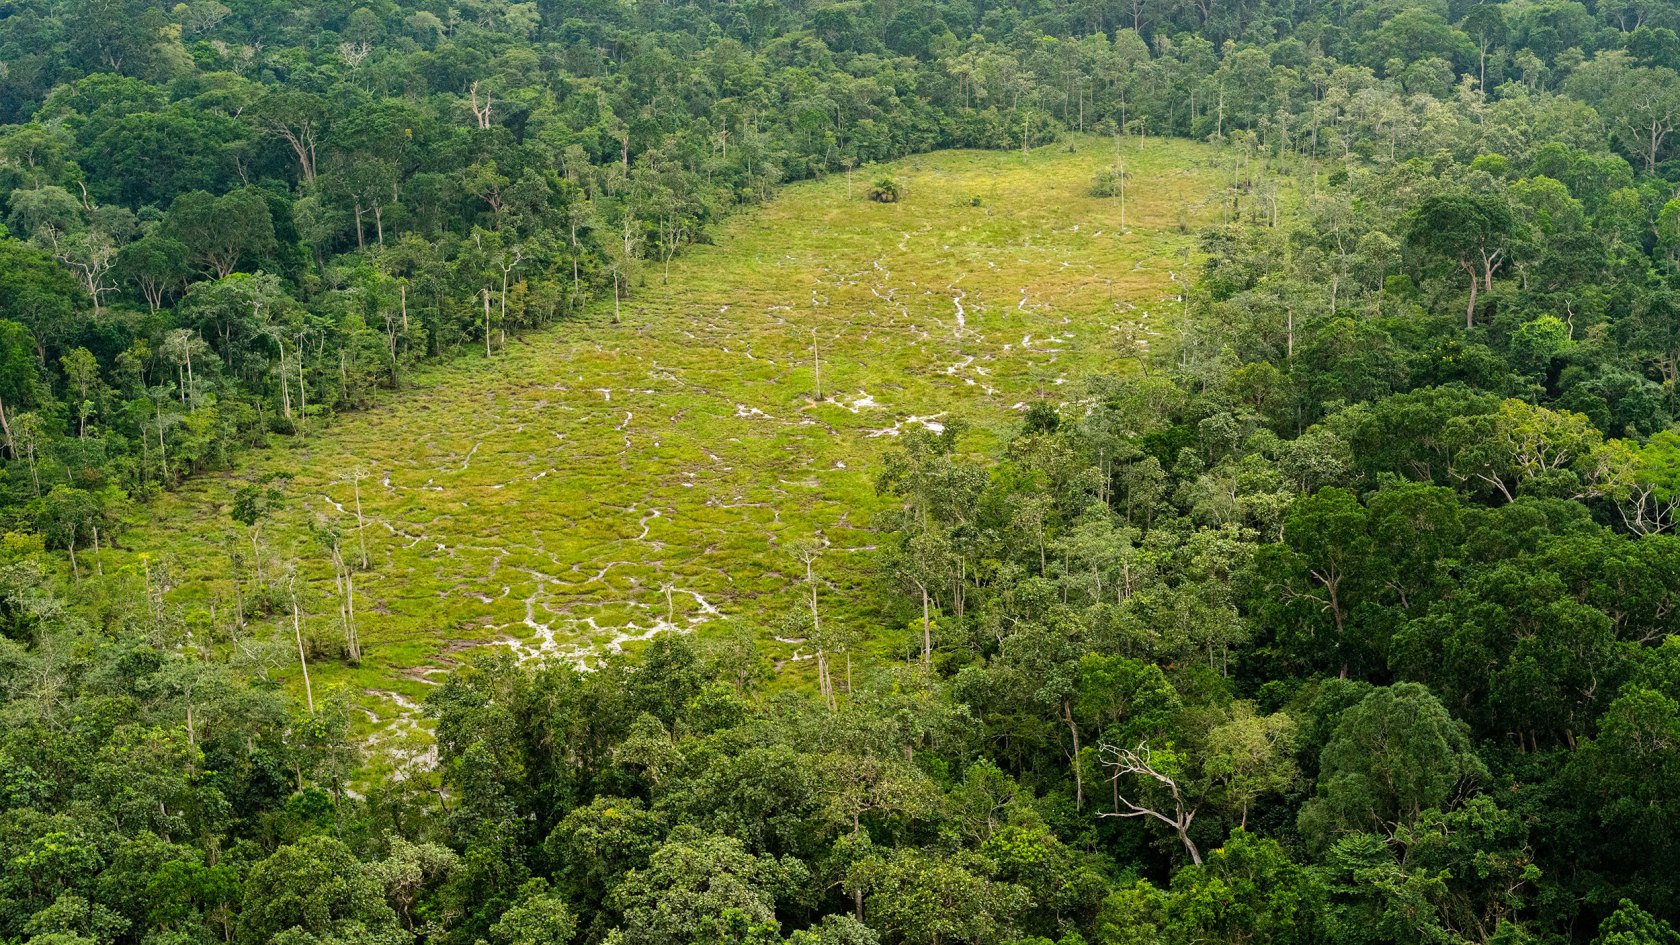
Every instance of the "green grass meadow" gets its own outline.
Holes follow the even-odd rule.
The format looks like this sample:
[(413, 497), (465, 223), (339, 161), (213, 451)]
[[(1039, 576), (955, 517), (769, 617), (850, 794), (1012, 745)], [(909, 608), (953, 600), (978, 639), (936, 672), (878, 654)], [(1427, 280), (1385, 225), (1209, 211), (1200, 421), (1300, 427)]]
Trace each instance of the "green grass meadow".
[[(374, 724), (402, 716), (467, 649), (502, 644), (522, 655), (580, 660), (666, 629), (696, 630), (733, 618), (761, 628), (773, 655), (786, 660), (798, 647), (770, 639), (771, 618), (790, 604), (797, 570), (784, 548), (790, 540), (817, 536), (829, 544), (818, 566), (840, 619), (868, 622), (880, 617), (845, 601), (869, 577), (876, 460), (907, 425), (965, 419), (974, 431), (964, 448), (989, 449), (1035, 397), (1072, 397), (1071, 385), (1171, 322), (1178, 279), (1193, 265), (1191, 228), (1209, 217), (1222, 174), (1213, 148), (1174, 141), (1125, 142), (1120, 151), (1130, 176), (1123, 227), (1119, 200), (1089, 195), (1094, 175), (1117, 160), (1115, 142), (1088, 137), (1030, 153), (944, 152), (786, 188), (772, 204), (733, 219), (670, 265), (669, 280), (651, 263), (614, 324), (610, 299), (587, 317), (511, 343), (487, 363), (481, 353), (424, 370), (411, 389), (303, 439), (249, 455), (234, 472), (202, 477), (146, 508), (103, 567), (139, 573), (142, 552), (167, 605), (193, 626), (226, 625), (234, 596), (227, 545), (250, 547), (227, 507), (238, 486), (278, 470), (290, 473), (285, 508), (262, 530), (268, 570), (296, 561), (308, 635), (327, 642), (340, 636), (333, 571), (310, 523), (337, 520), (352, 558), (357, 539), (352, 476), (358, 471), (371, 569), (356, 576), (356, 608), (366, 657), (358, 668), (324, 658), (311, 666), (315, 696), (343, 687)], [(885, 172), (906, 188), (902, 202), (880, 205), (864, 197), (870, 179)], [(245, 633), (290, 636), (290, 612)], [(813, 334), (820, 353), (824, 400), (814, 400)]]

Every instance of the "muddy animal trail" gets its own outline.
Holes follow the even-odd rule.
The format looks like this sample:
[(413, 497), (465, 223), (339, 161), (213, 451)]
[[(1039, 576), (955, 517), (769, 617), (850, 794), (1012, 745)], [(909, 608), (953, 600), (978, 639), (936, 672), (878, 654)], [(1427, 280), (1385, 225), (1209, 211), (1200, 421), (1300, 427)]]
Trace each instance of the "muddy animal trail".
[[(1075, 152), (1048, 149), (1030, 156), (948, 151), (891, 167), (911, 196), (897, 205), (847, 199), (842, 179), (792, 186), (772, 204), (728, 223), (713, 242), (677, 259), (666, 283), (652, 267), (615, 324), (608, 309), (497, 352), (429, 370), (415, 389), (308, 439), (256, 454), (232, 475), (204, 478), (158, 503), (126, 542), (170, 574), (169, 604), (198, 617), (233, 600), (228, 562), (204, 536), (244, 537), (224, 511), (237, 486), (276, 469), (291, 472), (288, 506), (264, 532), (268, 556), (294, 562), (311, 589), (309, 632), (324, 640), (338, 634), (333, 574), (308, 526), (326, 519), (368, 545), (373, 566), (356, 578), (357, 610), (367, 660), (360, 668), (320, 665), (316, 686), (346, 685), (386, 729), (471, 647), (503, 645), (522, 657), (581, 661), (665, 631), (690, 631), (732, 618), (766, 629), (795, 599), (788, 541), (817, 537), (828, 549), (818, 566), (840, 619), (871, 620), (857, 601), (877, 538), (869, 528), (878, 458), (906, 428), (968, 421), (978, 450), (1006, 435), (1033, 399), (1071, 400), (1080, 376), (1117, 365), (1120, 338), (1145, 340), (1177, 309), (1172, 300), (1192, 241), (1177, 222), (1217, 186), (1209, 149), (1160, 141), (1126, 159), (1136, 182), (1123, 229), (1114, 202), (1087, 196), (1092, 176), (1113, 161), (1112, 144), (1093, 139)], [(777, 641), (764, 639), (784, 661), (803, 657), (798, 641)], [(815, 401), (814, 344), (825, 399)], [(352, 502), (360, 475), (361, 533)]]

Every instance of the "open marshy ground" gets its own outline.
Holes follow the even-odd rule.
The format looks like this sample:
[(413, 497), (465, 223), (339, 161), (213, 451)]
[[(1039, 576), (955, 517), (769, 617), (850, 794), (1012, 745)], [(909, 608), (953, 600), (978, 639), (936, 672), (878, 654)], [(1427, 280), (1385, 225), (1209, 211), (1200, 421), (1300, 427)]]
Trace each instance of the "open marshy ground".
[[(285, 505), (261, 531), (269, 579), (293, 561), (304, 593), (304, 632), (325, 641), (340, 636), (335, 570), (310, 524), (336, 521), (352, 561), (364, 537), (372, 566), (356, 575), (356, 611), (365, 657), (359, 668), (324, 659), (312, 666), (315, 694), (343, 685), (373, 722), (403, 716), (464, 649), (488, 644), (573, 660), (666, 630), (736, 617), (765, 628), (791, 603), (799, 570), (784, 548), (793, 539), (819, 537), (828, 547), (817, 567), (843, 620), (868, 616), (843, 600), (868, 574), (876, 460), (906, 426), (967, 419), (980, 449), (1009, 429), (1036, 396), (1064, 397), (1073, 381), (1143, 345), (1172, 318), (1194, 240), (1187, 227), (1211, 217), (1224, 163), (1211, 148), (1173, 141), (1125, 142), (1126, 226), (1118, 199), (1090, 196), (1094, 175), (1117, 160), (1113, 141), (1085, 139), (1031, 153), (946, 152), (788, 188), (770, 205), (734, 220), (670, 265), (668, 283), (652, 264), (615, 324), (610, 301), (586, 319), (510, 344), (489, 363), (472, 356), (423, 372), (414, 392), (292, 444), (253, 454), (232, 474), (202, 478), (151, 506), (105, 567), (144, 551), (165, 605), (179, 608), (190, 625), (208, 626), (213, 604), (224, 625), (235, 595), (228, 552), (204, 536), (226, 533), (228, 547), (250, 547), (246, 532), (227, 515), (234, 490), (273, 471), (289, 471)], [(863, 195), (879, 172), (904, 185), (903, 202), (878, 205)], [(357, 473), (364, 530), (355, 526)], [(815, 341), (825, 399), (817, 400)], [(275, 624), (291, 640), (290, 611)]]

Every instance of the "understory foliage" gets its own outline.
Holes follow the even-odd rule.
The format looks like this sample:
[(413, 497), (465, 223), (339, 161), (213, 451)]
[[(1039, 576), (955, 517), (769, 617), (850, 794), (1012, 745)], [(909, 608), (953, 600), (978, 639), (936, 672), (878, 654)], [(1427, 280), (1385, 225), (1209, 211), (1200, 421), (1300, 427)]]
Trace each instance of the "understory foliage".
[[(1680, 536), (1680, 155), (1680, 46), (1672, 4), (1639, 0), (1412, 3), (673, 3), (257, 4), (239, 0), (23, 0), (0, 18), (0, 449), (0, 942), (105, 945), (408, 943), (519, 945), (1290, 943), (1680, 943)], [(777, 185), (942, 146), (1029, 147), (1069, 130), (1213, 139), (1232, 156), (1227, 204), (1165, 333), (1117, 347), (1113, 370), (1032, 404), (997, 455), (975, 455), (960, 424), (908, 431), (880, 472), (879, 627), (837, 627), (820, 612), (821, 545), (801, 551), (812, 604), (798, 624), (819, 692), (758, 650), (782, 622), (772, 615), (606, 657), (594, 672), (477, 655), (428, 699), (438, 765), (369, 769), (349, 702), (270, 676), (265, 640), (193, 636), (166, 615), (149, 571), (136, 604), (75, 557), (118, 539), (128, 508), (247, 449), (368, 403), (422, 360), (481, 351), (634, 292), (725, 212), (769, 198)], [(260, 482), (234, 502), (257, 571), (232, 623), (288, 607), (287, 576), (261, 574), (260, 525), (284, 490)], [(321, 536), (344, 583), (368, 563), (337, 533)], [(1271, 170), (1288, 163), (1313, 177), (1290, 207)], [(1093, 186), (1123, 200), (1119, 166)]]

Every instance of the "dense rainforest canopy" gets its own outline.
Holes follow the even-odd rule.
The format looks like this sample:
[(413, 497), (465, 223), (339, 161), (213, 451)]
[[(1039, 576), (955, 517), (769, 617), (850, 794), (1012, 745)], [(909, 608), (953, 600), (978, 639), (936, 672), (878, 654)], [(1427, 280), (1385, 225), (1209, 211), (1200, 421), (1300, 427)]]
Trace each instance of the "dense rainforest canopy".
[[(1680, 9), (1670, 0), (1295, 0), (558, 2), (17, 0), (0, 7), (0, 520), (0, 941), (79, 945), (233, 943), (1000, 945), (1007, 943), (1680, 943), (1680, 536)], [(383, 774), (361, 754), (349, 706), (284, 686), (240, 659), (245, 640), (188, 634), (156, 593), (120, 595), (75, 557), (117, 540), (134, 507), (249, 448), (324, 425), (431, 358), (493, 356), (521, 334), (622, 305), (724, 214), (772, 197), (778, 185), (942, 147), (1033, 148), (1075, 133), (1212, 140), (1228, 154), (1231, 186), (1166, 336), (1116, 353), (1112, 372), (1035, 403), (998, 456), (973, 456), (960, 426), (908, 433), (882, 469), (877, 638), (892, 658), (841, 673), (861, 631), (820, 621), (817, 549), (806, 549), (809, 615), (765, 614), (578, 670), (484, 655), (443, 682), (424, 708), (435, 725), (437, 769)], [(771, 679), (764, 628), (796, 622), (818, 656), (811, 687)], [(284, 490), (258, 483), (231, 512), (253, 530)], [(282, 583), (257, 581), (239, 615), (285, 612)], [(327, 658), (360, 659), (352, 637)]]

